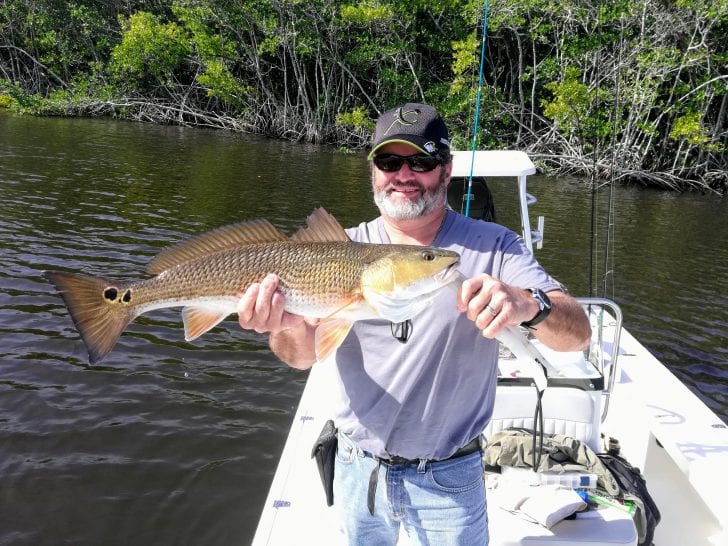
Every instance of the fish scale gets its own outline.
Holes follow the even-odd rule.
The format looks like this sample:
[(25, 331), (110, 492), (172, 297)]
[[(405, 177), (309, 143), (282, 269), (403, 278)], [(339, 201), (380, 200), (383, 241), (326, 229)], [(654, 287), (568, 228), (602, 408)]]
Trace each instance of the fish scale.
[[(362, 262), (361, 252), (352, 252), (351, 245), (364, 246), (357, 243), (340, 244), (334, 243), (274, 243), (255, 245), (221, 253), (192, 262), (179, 265), (149, 280), (122, 285), (132, 291), (132, 304), (147, 306), (163, 302), (186, 301), (199, 297), (239, 297), (246, 288), (255, 282), (259, 282), (269, 273), (277, 273), (281, 282), (280, 291), (288, 297), (318, 302), (323, 306), (340, 301), (342, 294), (350, 294), (358, 289), (362, 271), (366, 264)], [(388, 254), (383, 245), (379, 255)]]

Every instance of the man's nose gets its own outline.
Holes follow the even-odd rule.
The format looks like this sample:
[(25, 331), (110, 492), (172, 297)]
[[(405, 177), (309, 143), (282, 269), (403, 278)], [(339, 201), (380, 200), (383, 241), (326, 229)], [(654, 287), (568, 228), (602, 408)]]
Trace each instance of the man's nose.
[(415, 172), (411, 170), (407, 162), (403, 162), (403, 163), (399, 170), (395, 174), (395, 180), (403, 182), (413, 181), (415, 177), (414, 173)]

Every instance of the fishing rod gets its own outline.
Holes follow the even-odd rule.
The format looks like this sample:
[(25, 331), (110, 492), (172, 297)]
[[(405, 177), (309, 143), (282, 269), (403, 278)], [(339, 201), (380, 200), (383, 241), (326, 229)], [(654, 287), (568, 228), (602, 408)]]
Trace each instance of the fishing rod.
[(473, 130), (473, 134), (471, 150), (471, 160), (466, 200), (465, 212), (465, 216), (469, 217), (470, 205), (472, 198), (472, 187), (474, 166), (479, 120), (481, 97), (483, 82), (484, 65), (486, 41), (487, 37), (487, 24), (489, 12), (489, 0), (484, 0), (482, 34), (479, 73), (479, 80), (476, 98), (476, 105)]
[[(598, 135), (593, 135), (593, 164), (591, 178), (591, 226), (590, 259), (588, 271), (590, 297), (598, 295), (599, 287), (599, 270), (602, 265), (601, 292), (601, 297), (614, 299), (615, 289), (614, 275), (615, 271), (615, 221), (616, 215), (615, 206), (616, 194), (615, 166), (617, 150), (617, 136), (620, 120), (619, 111), (621, 107), (620, 96), (621, 91), (620, 70), (624, 45), (624, 25), (623, 14), (620, 18), (620, 29), (617, 53), (617, 75), (615, 79), (614, 96), (610, 121), (612, 125), (612, 130), (609, 154), (610, 158), (607, 179), (603, 184), (599, 182), (599, 170), (598, 161), (600, 153), (600, 141)], [(606, 222), (602, 262), (600, 265), (598, 256), (599, 242), (598, 238), (599, 228), (599, 191), (607, 185), (607, 198)], [(598, 95), (595, 90), (591, 106), (592, 110), (599, 110)], [(596, 85), (598, 86), (601, 79), (600, 69), (601, 63), (596, 62)]]
[[(542, 396), (548, 384), (548, 373), (556, 371), (550, 363), (519, 329), (512, 327), (507, 327), (497, 337), (499, 342), (509, 348), (516, 358), (528, 368), (526, 375), (531, 377), (536, 391), (536, 402), (532, 435), (533, 448), (532, 461), (532, 468), (535, 473), (540, 463), (543, 445), (544, 427)], [(464, 216), (469, 216), (472, 193), (473, 176), (481, 100), (484, 75), (484, 65), (487, 34), (487, 25), (489, 13), (489, 0), (484, 0), (482, 34), (478, 87), (477, 91), (471, 151), (471, 160)]]

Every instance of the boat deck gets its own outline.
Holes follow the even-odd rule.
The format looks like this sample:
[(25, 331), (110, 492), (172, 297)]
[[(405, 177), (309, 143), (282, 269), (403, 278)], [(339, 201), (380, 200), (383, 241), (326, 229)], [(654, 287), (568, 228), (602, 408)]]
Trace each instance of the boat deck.
[[(728, 529), (728, 503), (721, 500), (726, 484), (723, 469), (728, 468), (728, 428), (686, 387), (627, 332), (623, 332), (620, 345), (620, 369), (616, 378), (607, 418), (602, 427), (603, 432), (618, 439), (622, 447), (622, 454), (645, 474), (648, 486), (662, 513), (662, 521), (656, 529), (655, 542), (658, 546), (728, 545), (724, 529)], [(327, 507), (315, 463), (310, 456), (311, 447), (331, 413), (326, 393), (333, 389), (333, 361), (323, 361), (312, 368), (266, 501), (253, 545), (283, 545), (319, 542), (334, 544), (342, 543), (337, 530), (335, 507)], [(529, 539), (521, 543), (579, 544), (569, 538), (573, 524), (564, 520), (549, 531), (534, 527)], [(518, 544), (513, 535), (495, 530), (492, 544)], [(500, 517), (491, 517), (491, 525), (504, 520)], [(604, 544), (622, 544), (621, 538)], [(625, 533), (621, 531), (614, 536), (625, 537)], [(489, 505), (490, 512), (498, 508)]]

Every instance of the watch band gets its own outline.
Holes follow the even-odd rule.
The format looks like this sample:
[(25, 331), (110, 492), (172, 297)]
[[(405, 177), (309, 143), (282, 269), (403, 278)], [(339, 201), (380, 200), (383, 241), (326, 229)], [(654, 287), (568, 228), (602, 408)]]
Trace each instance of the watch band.
[(550, 300), (546, 294), (539, 288), (531, 288), (529, 289), (539, 306), (539, 311), (531, 320), (523, 322), (521, 325), (528, 328), (532, 328), (546, 319), (550, 313), (552, 305)]

